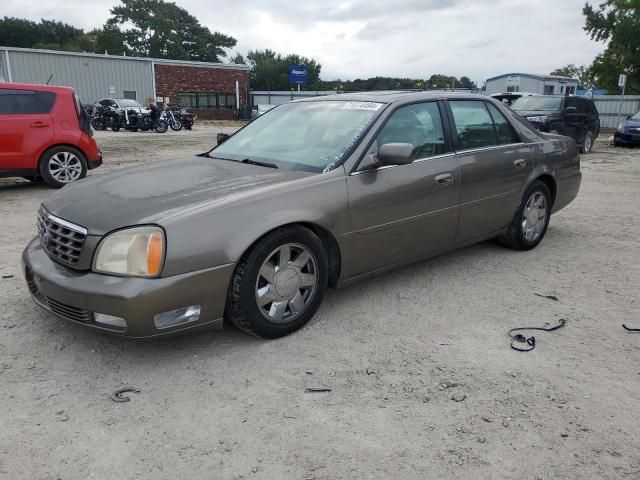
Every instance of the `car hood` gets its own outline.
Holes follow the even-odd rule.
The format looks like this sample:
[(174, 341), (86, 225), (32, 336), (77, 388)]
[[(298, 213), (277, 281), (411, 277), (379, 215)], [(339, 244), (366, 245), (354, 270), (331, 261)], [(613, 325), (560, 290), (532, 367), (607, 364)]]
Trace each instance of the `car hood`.
[(624, 126), (626, 128), (640, 128), (640, 120), (636, 120), (628, 119), (626, 121), (625, 119)]
[(279, 170), (254, 165), (203, 157), (196, 157), (191, 159), (160, 162), (122, 170), (103, 175), (96, 175), (66, 186), (42, 204), (51, 214), (84, 227), (93, 235), (103, 235), (113, 230), (133, 225), (152, 224), (162, 224), (163, 220), (185, 213), (194, 209), (213, 205), (237, 196), (311, 175), (307, 172)]

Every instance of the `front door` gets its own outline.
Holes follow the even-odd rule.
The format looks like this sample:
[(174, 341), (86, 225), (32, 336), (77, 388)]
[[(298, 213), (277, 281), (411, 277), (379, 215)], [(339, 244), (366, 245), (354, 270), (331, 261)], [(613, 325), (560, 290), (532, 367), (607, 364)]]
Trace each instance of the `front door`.
[(349, 258), (349, 277), (419, 258), (447, 248), (453, 244), (458, 220), (458, 202), (460, 182), (460, 175), (455, 156), (446, 140), (442, 120), (443, 105), (436, 101), (404, 105), (393, 112), (371, 146), (370, 153), (374, 153), (380, 145), (387, 143), (411, 143), (416, 149), (416, 160), (411, 164), (399, 166), (386, 166), (371, 170), (355, 171), (347, 177), (352, 231), (348, 236), (351, 246)]
[(453, 123), (452, 128), (456, 133), (456, 153), (461, 173), (460, 202), (460, 217), (456, 243), (466, 243), (504, 228), (510, 223), (519, 204), (523, 188), (533, 167), (533, 163), (529, 146), (523, 143), (503, 113), (492, 103), (479, 100), (449, 100), (449, 106)]

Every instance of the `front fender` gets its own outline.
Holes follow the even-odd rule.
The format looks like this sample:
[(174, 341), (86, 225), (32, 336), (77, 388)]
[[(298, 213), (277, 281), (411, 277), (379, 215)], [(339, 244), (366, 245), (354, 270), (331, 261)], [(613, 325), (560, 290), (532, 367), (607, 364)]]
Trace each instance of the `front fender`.
[(273, 190), (256, 194), (251, 193), (173, 217), (162, 224), (167, 234), (167, 255), (162, 275), (164, 277), (237, 262), (256, 240), (276, 228), (293, 223), (310, 223), (318, 225), (331, 232), (339, 242), (341, 233), (348, 231), (346, 175), (342, 167), (331, 172), (310, 176), (283, 185)]

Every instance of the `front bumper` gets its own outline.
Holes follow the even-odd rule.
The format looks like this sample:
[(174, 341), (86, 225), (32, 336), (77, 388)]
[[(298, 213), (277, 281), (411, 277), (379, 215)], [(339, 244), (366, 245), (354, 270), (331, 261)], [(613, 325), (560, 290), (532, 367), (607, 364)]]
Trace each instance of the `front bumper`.
[[(222, 327), (228, 285), (235, 266), (231, 264), (163, 278), (150, 279), (112, 276), (89, 272), (74, 271), (51, 260), (41, 247), (39, 240), (35, 238), (27, 246), (22, 255), (25, 275), (31, 294), (38, 305), (60, 317), (88, 327), (132, 338), (145, 338), (170, 335), (186, 331)], [(155, 328), (154, 315), (186, 307), (200, 304), (201, 312), (198, 320), (164, 329)], [(127, 321), (126, 329), (117, 329), (95, 322), (95, 312), (123, 318)]]
[(616, 131), (614, 135), (614, 143), (618, 144), (633, 145), (640, 145), (640, 132), (636, 133), (625, 133)]

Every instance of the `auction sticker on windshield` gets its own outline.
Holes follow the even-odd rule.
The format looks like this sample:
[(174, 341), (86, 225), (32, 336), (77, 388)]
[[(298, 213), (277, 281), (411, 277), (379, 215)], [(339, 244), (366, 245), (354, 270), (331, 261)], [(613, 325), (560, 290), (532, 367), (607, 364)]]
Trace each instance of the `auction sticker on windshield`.
[(384, 105), (382, 103), (370, 102), (347, 102), (342, 106), (342, 110), (361, 110), (376, 111)]

